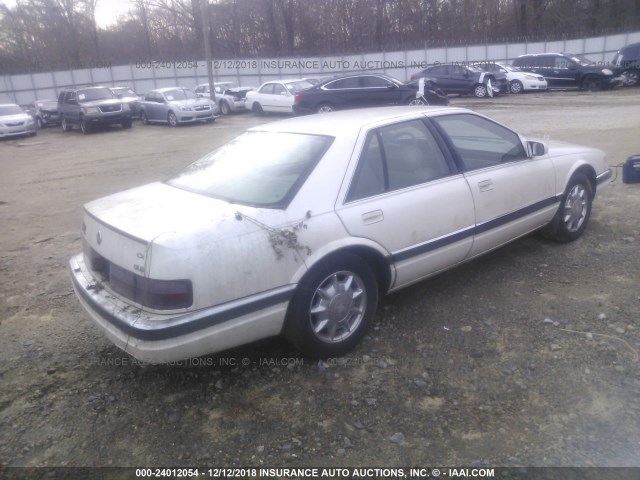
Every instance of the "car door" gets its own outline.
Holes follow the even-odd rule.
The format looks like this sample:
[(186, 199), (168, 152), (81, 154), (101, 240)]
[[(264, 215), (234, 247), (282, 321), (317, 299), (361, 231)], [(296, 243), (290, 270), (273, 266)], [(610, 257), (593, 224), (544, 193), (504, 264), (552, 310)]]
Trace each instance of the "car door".
[(450, 82), (449, 75), (449, 65), (437, 65), (427, 69), (425, 74), (425, 78), (433, 82), (446, 93), (458, 93), (454, 85)]
[[(81, 114), (80, 106), (78, 102), (79, 98), (75, 91), (70, 91), (66, 96), (64, 102), (64, 115), (66, 119), (67, 123), (76, 125), (80, 123), (80, 112)], [(84, 99), (84, 94), (80, 92), (80, 100)]]
[(275, 83), (267, 83), (260, 88), (255, 97), (255, 101), (260, 104), (260, 105), (264, 111), (274, 111), (274, 89)]
[(273, 93), (274, 91), (273, 99), (274, 111), (278, 112), (291, 113), (292, 111), (292, 106), (294, 102), (294, 98), (290, 91), (286, 88), (284, 84), (275, 83)]
[(460, 93), (466, 93), (470, 91), (474, 85), (475, 81), (475, 75), (467, 69), (463, 67), (455, 65), (450, 65), (448, 68), (448, 78), (452, 89)]
[(160, 109), (161, 105), (159, 102), (162, 97), (160, 93), (152, 91), (147, 94), (146, 99), (147, 103), (145, 108), (146, 110), (147, 118), (152, 121), (164, 120), (160, 115)]
[(320, 89), (326, 93), (320, 97), (316, 102), (315, 109), (322, 103), (329, 103), (335, 108), (342, 109), (355, 108), (361, 105), (364, 100), (362, 96), (362, 89), (360, 81), (361, 76), (351, 76), (349, 77), (341, 78), (326, 84)]
[(345, 185), (343, 200), (338, 202), (336, 211), (351, 236), (367, 238), (384, 247), (390, 254), (390, 262), (395, 266), (396, 277), (392, 290), (411, 283), (462, 261), (471, 249), (474, 224), (473, 198), (464, 176), (457, 171), (434, 134), (434, 130), (420, 118), (374, 128), (362, 133), (354, 151), (357, 162)]
[(550, 221), (558, 207), (555, 189), (555, 174), (552, 162), (548, 155), (528, 158), (522, 141), (516, 133), (486, 118), (469, 113), (435, 116), (433, 120), (450, 145), (472, 193), (475, 206), (476, 232), (470, 256), (475, 256), (492, 249), (544, 225)]
[(399, 87), (394, 83), (388, 79), (375, 75), (364, 75), (360, 77), (360, 89), (359, 93), (360, 99), (359, 105), (364, 107), (375, 106), (396, 105), (400, 103), (401, 93)]
[(556, 56), (554, 60), (554, 67), (549, 74), (554, 78), (554, 84), (559, 87), (564, 88), (571, 88), (580, 86), (580, 74), (577, 63), (570, 58), (563, 56)]

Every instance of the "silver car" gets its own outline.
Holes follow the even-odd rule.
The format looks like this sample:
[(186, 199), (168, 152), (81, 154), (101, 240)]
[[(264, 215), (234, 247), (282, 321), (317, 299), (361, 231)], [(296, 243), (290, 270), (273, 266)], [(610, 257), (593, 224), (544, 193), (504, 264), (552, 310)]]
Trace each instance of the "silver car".
[(34, 136), (37, 134), (36, 125), (33, 117), (26, 113), (21, 107), (16, 104), (0, 104), (0, 138), (27, 135)]
[(191, 90), (178, 87), (167, 87), (150, 91), (145, 96), (144, 100), (140, 104), (140, 117), (144, 125), (148, 124), (152, 122), (167, 123), (172, 126), (176, 126), (181, 123), (188, 123), (201, 121), (212, 122), (217, 118), (218, 108), (210, 99), (200, 98)]
[[(254, 90), (254, 87), (238, 87), (234, 82), (219, 82), (214, 84), (216, 96), (216, 101), (222, 114), (226, 115), (232, 112), (242, 111), (246, 110), (245, 99), (247, 92)], [(197, 86), (195, 91), (198, 96), (208, 98), (210, 97), (209, 83), (204, 83)]]

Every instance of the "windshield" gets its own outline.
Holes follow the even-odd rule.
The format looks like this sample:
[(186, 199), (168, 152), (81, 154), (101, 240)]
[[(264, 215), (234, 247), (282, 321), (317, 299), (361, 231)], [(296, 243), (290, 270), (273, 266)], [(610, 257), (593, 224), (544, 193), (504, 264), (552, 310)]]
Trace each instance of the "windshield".
[(86, 102), (98, 100), (109, 99), (116, 98), (109, 88), (103, 87), (105, 88), (94, 88), (83, 90), (79, 90), (77, 96), (79, 102)]
[(133, 90), (127, 87), (117, 87), (112, 89), (113, 92), (117, 95), (127, 96), (131, 96), (133, 97), (137, 96)]
[(170, 185), (234, 203), (271, 208), (282, 208), (286, 206), (332, 142), (333, 137), (303, 134), (268, 132), (248, 132), (192, 164), (168, 182)]
[(195, 93), (190, 90), (184, 89), (171, 89), (173, 90), (164, 91), (163, 94), (168, 101), (177, 101), (182, 100), (193, 99), (198, 98)]
[(4, 116), (7, 115), (12, 115), (23, 114), (24, 112), (19, 106), (15, 105), (7, 105), (3, 106), (0, 106), (0, 115)]
[(284, 85), (290, 93), (295, 94), (301, 91), (302, 90), (313, 87), (313, 84), (305, 80), (301, 80), (303, 81), (290, 82), (284, 83)]
[(582, 66), (587, 66), (596, 64), (595, 63), (595, 62), (582, 56), (578, 55), (575, 55), (570, 57), (572, 60)]
[[(214, 86), (216, 93), (220, 93), (227, 89), (236, 88), (237, 86), (232, 82), (225, 82), (223, 83), (216, 83)], [(207, 91), (209, 90), (207, 87)]]

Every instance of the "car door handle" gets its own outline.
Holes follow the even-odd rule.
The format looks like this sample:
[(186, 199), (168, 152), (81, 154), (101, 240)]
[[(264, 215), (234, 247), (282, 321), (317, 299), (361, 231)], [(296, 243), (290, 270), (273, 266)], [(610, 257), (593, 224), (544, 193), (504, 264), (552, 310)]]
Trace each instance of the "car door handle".
[(491, 179), (490, 179), (479, 182), (478, 185), (480, 192), (484, 192), (488, 191), (493, 190), (493, 183)]
[(383, 210), (374, 210), (376, 211), (367, 212), (362, 214), (362, 218), (364, 225), (368, 225), (380, 222), (384, 220), (384, 215), (382, 211)]

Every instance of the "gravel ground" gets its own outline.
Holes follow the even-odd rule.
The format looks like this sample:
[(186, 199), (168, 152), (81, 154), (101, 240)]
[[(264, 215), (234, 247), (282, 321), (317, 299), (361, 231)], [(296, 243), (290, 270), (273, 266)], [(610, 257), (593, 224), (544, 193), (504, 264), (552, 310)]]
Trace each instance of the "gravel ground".
[[(278, 338), (176, 365), (142, 366), (110, 344), (89, 320), (72, 293), (66, 263), (80, 249), (81, 205), (91, 199), (166, 177), (248, 127), (276, 118), (245, 114), (221, 118), (215, 124), (175, 127), (134, 125), (132, 130), (109, 129), (86, 136), (58, 128), (41, 131), (36, 138), (0, 141), (0, 466), (329, 466), (398, 465), (539, 466), (640, 466), (640, 185), (625, 185), (620, 178), (597, 196), (589, 228), (583, 238), (567, 246), (551, 243), (534, 236), (524, 238), (481, 258), (383, 299), (373, 329), (360, 347), (347, 357), (317, 363), (301, 356)], [(613, 166), (640, 150), (640, 89), (597, 93), (559, 92), (500, 97), (489, 101), (454, 97), (452, 104), (473, 108), (511, 126), (528, 136), (546, 136), (605, 149)]]

